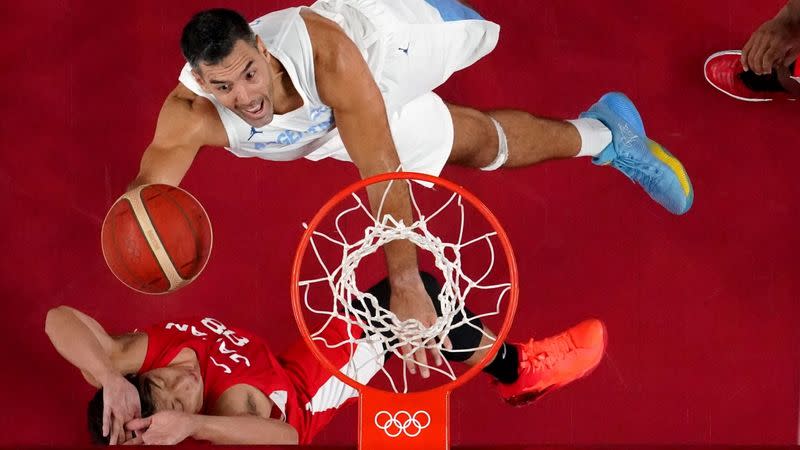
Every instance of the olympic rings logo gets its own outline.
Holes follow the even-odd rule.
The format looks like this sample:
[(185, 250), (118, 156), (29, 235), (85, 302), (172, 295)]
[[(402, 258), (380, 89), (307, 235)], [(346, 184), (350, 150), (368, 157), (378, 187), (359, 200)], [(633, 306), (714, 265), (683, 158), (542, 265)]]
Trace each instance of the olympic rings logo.
[(412, 438), (417, 436), (426, 428), (430, 425), (431, 421), (429, 413), (425, 411), (416, 411), (413, 415), (406, 411), (402, 410), (395, 413), (394, 415), (384, 410), (377, 413), (374, 420), (376, 427), (384, 431), (388, 437), (394, 438), (404, 434), (408, 437)]

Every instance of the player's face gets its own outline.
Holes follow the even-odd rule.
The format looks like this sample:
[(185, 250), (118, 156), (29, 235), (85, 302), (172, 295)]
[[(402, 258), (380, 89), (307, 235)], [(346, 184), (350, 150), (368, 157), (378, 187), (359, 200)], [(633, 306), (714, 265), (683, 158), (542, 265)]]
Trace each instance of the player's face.
[(156, 411), (173, 410), (195, 414), (200, 412), (203, 402), (203, 386), (199, 368), (194, 366), (169, 366), (147, 372), (144, 376), (151, 384), (151, 392), (154, 405)]
[(196, 74), (198, 80), (205, 90), (214, 95), (216, 99), (226, 107), (238, 115), (252, 127), (259, 128), (271, 122), (273, 117), (273, 76), (270, 66), (271, 57), (260, 38), (257, 38), (257, 43), (255, 47), (243, 40), (237, 41), (230, 55), (217, 64), (212, 65), (200, 64), (200, 74)]

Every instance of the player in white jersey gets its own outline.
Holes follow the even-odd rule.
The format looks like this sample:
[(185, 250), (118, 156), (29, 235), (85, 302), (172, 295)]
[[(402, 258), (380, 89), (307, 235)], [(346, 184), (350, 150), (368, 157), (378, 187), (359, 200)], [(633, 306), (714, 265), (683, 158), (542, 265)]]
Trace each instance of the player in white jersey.
[[(485, 112), (444, 102), (432, 91), (454, 72), (474, 63), (495, 48), (500, 26), (483, 19), (476, 11), (455, 0), (321, 0), (308, 7), (290, 8), (268, 14), (249, 24), (234, 11), (219, 9), (197, 13), (184, 28), (180, 46), (188, 62), (180, 76), (180, 83), (163, 104), (153, 141), (142, 156), (140, 171), (131, 187), (148, 183), (179, 184), (202, 145), (225, 147), (236, 155), (281, 161), (301, 158), (318, 159), (328, 157), (355, 162), (362, 177), (403, 169), (438, 175), (445, 162), (490, 170), (531, 165), (546, 160), (592, 155), (595, 164), (613, 166), (641, 185), (652, 198), (676, 215), (686, 213), (694, 199), (689, 177), (679, 161), (646, 136), (641, 119), (634, 105), (621, 93), (606, 94), (577, 120), (561, 121), (538, 118), (524, 111), (498, 110)], [(418, 319), (425, 325), (433, 324), (436, 316), (418, 275), (415, 247), (407, 241), (395, 241), (385, 246), (392, 293), (392, 310), (401, 320)], [(406, 185), (397, 182), (385, 201), (383, 212), (410, 223), (411, 211)], [(368, 191), (374, 207), (384, 186), (375, 185)], [(420, 352), (414, 356), (421, 362), (427, 356)]]

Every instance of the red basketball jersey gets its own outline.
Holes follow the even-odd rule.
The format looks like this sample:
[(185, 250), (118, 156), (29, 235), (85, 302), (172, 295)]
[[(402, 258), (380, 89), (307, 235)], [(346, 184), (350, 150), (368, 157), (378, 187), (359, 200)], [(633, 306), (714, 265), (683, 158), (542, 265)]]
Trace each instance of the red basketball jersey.
[(288, 376), (264, 341), (253, 334), (242, 329), (230, 327), (215, 319), (207, 317), (165, 322), (142, 330), (148, 337), (147, 353), (140, 373), (167, 366), (183, 348), (191, 348), (197, 354), (204, 387), (204, 404), (202, 413), (206, 413), (227, 389), (237, 384), (248, 384), (262, 391), (275, 405), (279, 411), (273, 410), (273, 418), (282, 419), (300, 431), (302, 415), (295, 390)]

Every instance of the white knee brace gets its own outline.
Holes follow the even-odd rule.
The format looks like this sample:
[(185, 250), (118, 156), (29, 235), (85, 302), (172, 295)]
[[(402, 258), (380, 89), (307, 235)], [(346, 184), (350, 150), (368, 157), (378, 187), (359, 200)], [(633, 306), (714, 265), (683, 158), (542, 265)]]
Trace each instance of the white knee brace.
[(507, 139), (503, 129), (497, 120), (490, 116), (489, 117), (495, 126), (498, 136), (498, 152), (496, 158), (488, 165), (481, 168), (481, 170), (488, 171), (493, 171), (503, 166), (507, 162), (509, 153), (508, 148)]

